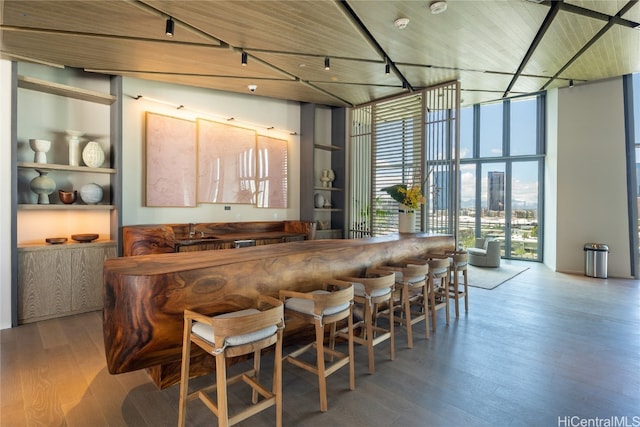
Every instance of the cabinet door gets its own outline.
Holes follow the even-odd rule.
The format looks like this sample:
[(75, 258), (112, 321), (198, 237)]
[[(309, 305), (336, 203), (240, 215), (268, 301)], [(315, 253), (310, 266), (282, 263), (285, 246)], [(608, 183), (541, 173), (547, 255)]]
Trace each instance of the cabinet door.
[(115, 246), (91, 246), (74, 248), (71, 252), (71, 263), (72, 267), (71, 276), (71, 311), (83, 311), (102, 308), (103, 265), (105, 260), (116, 256), (116, 250)]
[(18, 318), (20, 322), (27, 321), (34, 321), (53, 317), (70, 311), (70, 307), (71, 257), (70, 251), (62, 250), (51, 250), (49, 251), (30, 251), (18, 253), (18, 273), (19, 287)]

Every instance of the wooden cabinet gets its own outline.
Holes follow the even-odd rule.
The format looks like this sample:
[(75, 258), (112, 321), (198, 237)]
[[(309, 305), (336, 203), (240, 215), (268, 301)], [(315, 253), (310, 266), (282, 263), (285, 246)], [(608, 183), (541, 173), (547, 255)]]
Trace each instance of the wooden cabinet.
[(97, 242), (95, 243), (71, 243), (59, 245), (31, 245), (18, 248), (18, 280), (19, 298), (18, 317), (19, 323), (26, 323), (89, 311), (102, 309), (103, 264), (106, 259), (116, 257), (116, 242)]
[[(344, 108), (329, 107), (312, 104), (303, 104), (301, 108), (301, 170), (300, 219), (304, 221), (312, 221), (317, 222), (316, 239), (331, 238), (342, 238), (345, 232), (345, 194), (346, 178), (345, 155), (345, 132), (346, 114)], [(323, 185), (322, 178), (324, 170), (332, 170), (335, 177), (330, 186)], [(323, 206), (316, 206), (315, 199), (318, 193), (325, 202)]]

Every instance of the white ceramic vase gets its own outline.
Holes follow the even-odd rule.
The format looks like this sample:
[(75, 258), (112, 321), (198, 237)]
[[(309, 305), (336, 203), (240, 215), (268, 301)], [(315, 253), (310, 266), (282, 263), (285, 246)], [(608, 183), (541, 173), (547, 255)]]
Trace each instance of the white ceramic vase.
[(398, 230), (401, 233), (416, 233), (416, 217), (415, 210), (412, 209), (403, 204), (399, 204), (399, 208), (398, 213), (399, 217)]
[(51, 142), (47, 140), (37, 139), (29, 139), (29, 144), (31, 149), (35, 152), (34, 161), (35, 163), (46, 164), (47, 162), (47, 157), (46, 153), (50, 150)]
[(47, 176), (48, 172), (36, 169), (39, 174), (39, 176), (31, 180), (30, 185), (31, 190), (38, 195), (38, 204), (49, 204), (49, 194), (56, 190), (56, 185), (55, 181), (51, 178)]
[(79, 166), (80, 156), (81, 156), (80, 147), (80, 139), (85, 133), (73, 130), (66, 130), (69, 149), (69, 166)]
[(320, 208), (324, 207), (325, 199), (323, 195), (318, 193), (316, 193), (314, 197), (314, 204), (316, 208)]
[(105, 154), (100, 144), (94, 141), (89, 141), (85, 147), (82, 152), (82, 159), (86, 166), (96, 168), (100, 167), (104, 162)]
[(103, 197), (103, 191), (102, 187), (95, 183), (90, 183), (81, 187), (80, 192), (80, 196), (83, 202), (87, 204), (96, 204), (101, 202)]

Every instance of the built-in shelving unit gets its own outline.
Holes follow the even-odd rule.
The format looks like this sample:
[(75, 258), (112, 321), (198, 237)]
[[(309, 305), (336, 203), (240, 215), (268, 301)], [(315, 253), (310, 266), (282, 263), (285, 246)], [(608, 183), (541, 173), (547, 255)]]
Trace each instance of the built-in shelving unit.
[[(120, 177), (122, 128), (121, 121), (122, 78), (88, 73), (72, 68), (58, 69), (37, 64), (13, 63), (12, 68), (14, 87), (12, 91), (13, 190), (12, 201), (13, 233), (12, 237), (13, 255), (17, 262), (12, 272), (13, 325), (87, 311), (101, 309), (102, 265), (105, 259), (120, 254), (119, 230), (121, 225), (121, 181)], [(96, 204), (85, 204), (80, 197), (72, 204), (64, 204), (58, 199), (57, 190), (49, 196), (49, 203), (38, 204), (29, 183), (39, 171), (45, 172), (56, 184), (56, 189), (79, 191), (84, 184), (95, 182), (103, 188), (103, 200)], [(86, 134), (79, 149), (91, 140), (97, 141), (105, 153), (105, 161), (102, 167), (77, 166), (66, 164), (70, 157), (67, 139), (67, 129), (76, 129)], [(50, 140), (51, 144), (46, 163), (36, 163), (28, 142), (30, 138)], [(77, 243), (72, 241), (71, 234), (94, 233), (93, 228), (100, 235), (99, 240), (92, 243)], [(56, 245), (46, 243), (46, 237), (68, 237), (68, 243)]]
[[(326, 107), (313, 104), (303, 104), (301, 111), (301, 210), (301, 220), (317, 222), (316, 238), (342, 238), (344, 234), (345, 214), (344, 210), (345, 204), (345, 158), (344, 154), (345, 140), (345, 110), (341, 108)], [(330, 169), (334, 171), (336, 177), (331, 186), (322, 186), (320, 180), (323, 169)], [(314, 199), (317, 193), (322, 194), (324, 198), (330, 201), (327, 207), (316, 207)]]

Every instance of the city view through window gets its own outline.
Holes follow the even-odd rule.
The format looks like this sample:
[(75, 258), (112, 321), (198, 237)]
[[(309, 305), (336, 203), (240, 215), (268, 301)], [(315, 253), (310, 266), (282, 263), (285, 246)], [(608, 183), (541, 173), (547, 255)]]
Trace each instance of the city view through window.
[(500, 240), (502, 255), (506, 257), (539, 260), (541, 243), (539, 239), (541, 193), (540, 193), (543, 162), (544, 113), (542, 115), (544, 98), (540, 96), (507, 100), (503, 102), (475, 106), (462, 109), (460, 120), (460, 192), (459, 241), (465, 247), (474, 247), (476, 237), (490, 237)]

